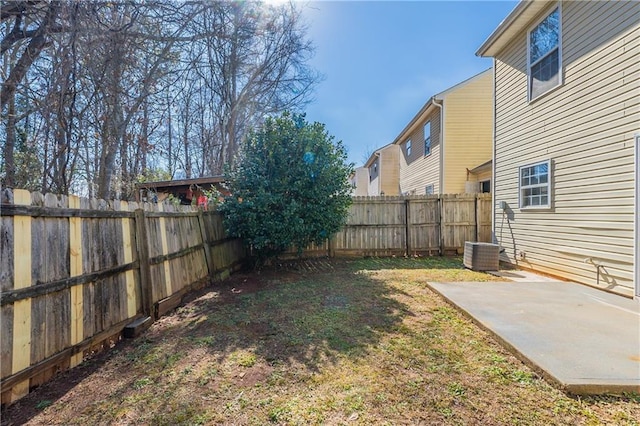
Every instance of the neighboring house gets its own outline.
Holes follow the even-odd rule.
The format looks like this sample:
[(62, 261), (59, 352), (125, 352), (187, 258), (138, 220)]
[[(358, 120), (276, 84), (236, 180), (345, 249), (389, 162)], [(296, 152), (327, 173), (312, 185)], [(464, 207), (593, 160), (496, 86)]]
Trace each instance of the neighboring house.
[(521, 1), (478, 50), (477, 55), (494, 58), (495, 80), (494, 230), (497, 242), (505, 249), (503, 259), (513, 264), (627, 295), (640, 296), (638, 268), (638, 193), (638, 147), (640, 139), (640, 3), (636, 1), (565, 1), (559, 2)]
[(375, 151), (369, 158), (364, 166), (368, 171), (369, 182), (368, 185), (368, 196), (389, 195), (400, 195), (399, 188), (399, 147), (393, 144), (389, 144)]
[(350, 183), (353, 189), (352, 192), (352, 196), (367, 196), (369, 188), (369, 172), (367, 167), (357, 167), (354, 172), (350, 177)]
[[(476, 177), (466, 171), (491, 159), (492, 153), (493, 109), (493, 72), (489, 69), (432, 97), (413, 118), (392, 143), (400, 148), (400, 191), (404, 194), (432, 194), (478, 192), (480, 187)], [(467, 185), (469, 178), (475, 181), (474, 185)]]

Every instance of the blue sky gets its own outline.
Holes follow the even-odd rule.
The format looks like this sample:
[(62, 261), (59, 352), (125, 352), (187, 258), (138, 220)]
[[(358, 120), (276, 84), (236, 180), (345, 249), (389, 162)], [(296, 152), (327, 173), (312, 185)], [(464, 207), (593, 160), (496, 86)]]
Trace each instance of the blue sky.
[(307, 120), (325, 123), (328, 132), (344, 142), (349, 151), (349, 160), (358, 166), (364, 163), (366, 153), (392, 142), (430, 97), (491, 67), (492, 59), (475, 57), (475, 51), (515, 6), (517, 1), (317, 1), (302, 5), (309, 29), (307, 34), (316, 46), (316, 53), (310, 64), (325, 76), (315, 91), (315, 101), (307, 107)]

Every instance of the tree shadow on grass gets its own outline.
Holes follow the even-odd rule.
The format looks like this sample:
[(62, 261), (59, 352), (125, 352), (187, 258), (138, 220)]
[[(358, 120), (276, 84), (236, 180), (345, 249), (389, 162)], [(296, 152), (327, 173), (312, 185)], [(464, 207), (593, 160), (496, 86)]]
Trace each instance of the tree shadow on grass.
[(303, 364), (307, 369), (315, 371), (320, 363), (332, 362), (339, 356), (355, 357), (365, 353), (368, 346), (377, 344), (383, 335), (394, 332), (406, 316), (412, 315), (407, 306), (397, 300), (397, 296), (409, 296), (366, 274), (359, 273), (360, 268), (347, 262), (320, 263), (329, 267), (308, 273), (309, 262), (299, 268), (296, 262), (281, 264), (259, 273), (238, 275), (217, 289), (219, 293), (216, 297), (206, 294), (179, 309), (175, 315), (181, 318), (181, 334), (193, 344), (205, 347), (221, 361), (234, 352), (247, 350), (271, 364), (292, 362)]
[[(355, 360), (366, 355), (369, 347), (377, 345), (384, 336), (395, 333), (402, 325), (404, 318), (414, 315), (403, 301), (409, 295), (377, 278), (374, 271), (405, 269), (463, 269), (459, 258), (425, 257), (409, 258), (374, 258), (343, 260), (323, 259), (282, 261), (262, 270), (235, 274), (229, 279), (189, 295), (184, 304), (171, 314), (160, 319), (140, 338), (119, 343), (115, 349), (95, 356), (78, 367), (62, 374), (12, 406), (3, 414), (2, 424), (21, 424), (36, 416), (48, 405), (53, 405), (65, 395), (81, 399), (79, 406), (89, 406), (93, 399), (107, 398), (106, 407), (111, 400), (128, 401), (146, 392), (147, 381), (163, 381), (160, 376), (166, 372), (176, 373), (176, 364), (181, 368), (197, 362), (197, 357), (204, 355), (211, 368), (227, 363), (238, 365), (239, 374), (247, 373), (237, 383), (247, 385), (265, 378), (269, 372), (287, 366), (301, 367), (311, 373), (343, 357)], [(181, 389), (172, 382), (163, 389), (167, 402)], [(109, 423), (109, 409), (104, 409), (99, 420)], [(242, 368), (253, 363), (259, 364), (253, 369)], [(87, 382), (103, 383), (93, 388)]]
[[(407, 306), (396, 299), (406, 294), (362, 272), (361, 265), (347, 261), (316, 260), (280, 263), (269, 269), (235, 274), (229, 279), (190, 295), (189, 300), (174, 312), (160, 319), (142, 336), (134, 340), (120, 342), (114, 349), (97, 355), (75, 368), (63, 373), (6, 409), (2, 414), (2, 425), (23, 424), (69, 394), (82, 399), (78, 406), (91, 407), (91, 398), (100, 399), (83, 389), (87, 382), (112, 380), (109, 391), (104, 391), (103, 398), (117, 400), (120, 405), (147, 383), (144, 375), (155, 377), (170, 371), (181, 358), (194, 358), (189, 354), (204, 350), (217, 364), (230, 360), (240, 365), (253, 363), (257, 360), (273, 369), (279, 366), (298, 364), (311, 373), (343, 356), (354, 358), (365, 355), (369, 346), (376, 345), (385, 334), (394, 332), (411, 313)], [(95, 415), (108, 423), (116, 420), (108, 410)], [(388, 269), (395, 264), (391, 261), (367, 269)], [(238, 358), (242, 353), (255, 358), (251, 361)], [(173, 383), (169, 395), (179, 391)], [(83, 392), (73, 390), (82, 383)], [(95, 400), (91, 409), (100, 404)]]

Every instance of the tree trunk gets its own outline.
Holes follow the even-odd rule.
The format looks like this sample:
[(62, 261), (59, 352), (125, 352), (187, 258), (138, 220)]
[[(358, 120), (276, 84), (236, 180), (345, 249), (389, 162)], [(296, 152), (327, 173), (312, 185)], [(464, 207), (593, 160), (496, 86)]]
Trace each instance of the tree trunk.
[(14, 157), (16, 137), (16, 119), (15, 96), (15, 92), (12, 92), (8, 101), (8, 113), (6, 125), (6, 142), (3, 151), (5, 166), (5, 171), (4, 186), (11, 188), (14, 188), (15, 182), (15, 162)]

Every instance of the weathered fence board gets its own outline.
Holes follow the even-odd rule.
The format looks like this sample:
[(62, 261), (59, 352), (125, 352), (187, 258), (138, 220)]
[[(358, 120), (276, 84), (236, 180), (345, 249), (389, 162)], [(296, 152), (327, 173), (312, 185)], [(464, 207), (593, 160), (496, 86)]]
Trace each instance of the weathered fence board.
[[(344, 228), (332, 237), (330, 244), (309, 247), (302, 252), (303, 257), (326, 255), (333, 256), (381, 256), (404, 255), (462, 254), (465, 241), (491, 242), (491, 194), (454, 194), (452, 195), (434, 195), (399, 197), (386, 196), (380, 197), (355, 197), (349, 211), (347, 222)], [(291, 250), (285, 254), (291, 256), (296, 254), (296, 250)]]
[(178, 211), (172, 206), (166, 207), (116, 201), (92, 200), (4, 190), (0, 210), (0, 288), (1, 292), (0, 317), (3, 328), (0, 338), (0, 373), (2, 380), (2, 404), (9, 403), (27, 394), (29, 389), (44, 382), (61, 369), (75, 366), (82, 361), (83, 353), (102, 347), (105, 342), (118, 338), (126, 325), (141, 317), (162, 313), (178, 304), (185, 293), (211, 279), (224, 276), (241, 264), (245, 255), (242, 242), (226, 238), (220, 214), (213, 212), (199, 212), (189, 208)]

